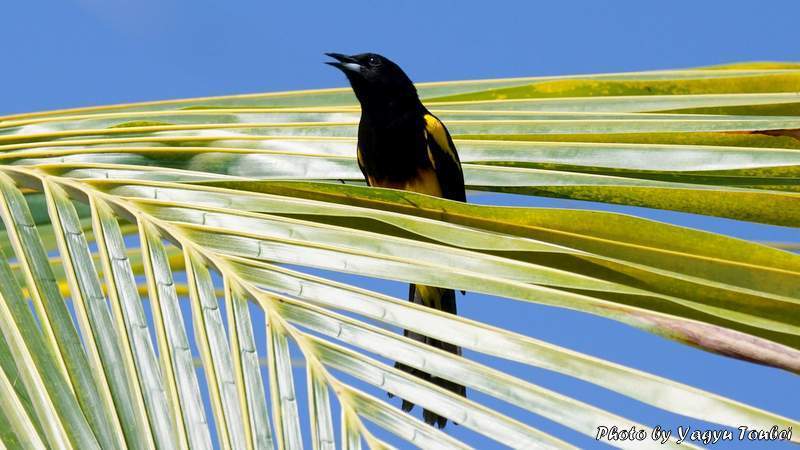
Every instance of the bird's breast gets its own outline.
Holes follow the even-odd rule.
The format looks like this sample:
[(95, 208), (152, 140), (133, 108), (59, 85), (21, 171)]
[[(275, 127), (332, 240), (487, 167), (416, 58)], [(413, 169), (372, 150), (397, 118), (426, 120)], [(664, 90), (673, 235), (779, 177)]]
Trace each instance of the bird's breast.
[(410, 120), (398, 121), (390, 127), (377, 126), (363, 118), (359, 128), (358, 151), (359, 163), (370, 185), (375, 186), (411, 190), (432, 195), (440, 195), (441, 191), (434, 171), (427, 154), (427, 144), (425, 139), (424, 124), (423, 120)]

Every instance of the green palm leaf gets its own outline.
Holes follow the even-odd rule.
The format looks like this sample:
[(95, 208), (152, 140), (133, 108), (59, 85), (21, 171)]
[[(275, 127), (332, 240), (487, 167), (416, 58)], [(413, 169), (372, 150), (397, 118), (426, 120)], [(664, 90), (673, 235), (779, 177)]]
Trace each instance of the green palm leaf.
[[(728, 426), (799, 427), (796, 421), (715, 394), (464, 317), (457, 317), (303, 270), (308, 268), (465, 290), (596, 314), (713, 352), (800, 373), (800, 255), (774, 247), (611, 212), (467, 205), (412, 193), (364, 187), (353, 156), (359, 111), (348, 89), (333, 89), (159, 102), (16, 115), (0, 118), (0, 208), (4, 229), (0, 243), (0, 374), (2, 441), (7, 447), (284, 448), (335, 448), (338, 436), (342, 448), (392, 448), (376, 427), (423, 448), (469, 448), (464, 443), (387, 403), (381, 391), (403, 397), (509, 447), (571, 447), (561, 440), (471, 398), (465, 399), (387, 365), (393, 359), (540, 415), (591, 437), (604, 425), (649, 429), (643, 424), (548, 389), (486, 364), (421, 345), (390, 330), (399, 327), (451, 342), (471, 351), (565, 374), (675, 413)], [(792, 227), (800, 226), (800, 111), (796, 102), (800, 73), (797, 65), (743, 65), (688, 70), (421, 84), (419, 93), (455, 135), (469, 189), (603, 202), (689, 212)], [(203, 407), (202, 392), (210, 394), (210, 408)], [(301, 410), (307, 409), (312, 423), (301, 421)], [(306, 371), (293, 370), (299, 357)], [(297, 399), (305, 389), (307, 405)]]

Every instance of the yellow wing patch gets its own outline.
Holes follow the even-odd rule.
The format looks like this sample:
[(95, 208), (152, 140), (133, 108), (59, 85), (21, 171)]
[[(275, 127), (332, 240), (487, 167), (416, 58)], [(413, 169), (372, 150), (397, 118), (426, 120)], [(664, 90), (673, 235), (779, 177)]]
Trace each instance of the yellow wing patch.
[(446, 152), (454, 161), (458, 161), (455, 151), (450, 147), (446, 129), (442, 123), (435, 117), (429, 114), (425, 114), (424, 117), (426, 125), (426, 132), (433, 137), (438, 146)]

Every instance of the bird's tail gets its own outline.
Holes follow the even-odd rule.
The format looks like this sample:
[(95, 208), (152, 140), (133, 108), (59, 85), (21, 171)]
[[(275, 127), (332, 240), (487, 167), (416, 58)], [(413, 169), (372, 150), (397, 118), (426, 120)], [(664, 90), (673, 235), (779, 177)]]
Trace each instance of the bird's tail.
[[(455, 292), (451, 290), (411, 284), (409, 291), (409, 301), (438, 309), (453, 314), (457, 313)], [(457, 394), (466, 397), (466, 387), (449, 380), (431, 375), (418, 369), (396, 362), (394, 367), (433, 383)], [(428, 337), (410, 330), (404, 330), (404, 336), (457, 355), (461, 356), (461, 348), (453, 344)], [(442, 428), (446, 425), (447, 419), (427, 409), (422, 412), (426, 423)], [(403, 398), (402, 409), (408, 413), (415, 405)]]

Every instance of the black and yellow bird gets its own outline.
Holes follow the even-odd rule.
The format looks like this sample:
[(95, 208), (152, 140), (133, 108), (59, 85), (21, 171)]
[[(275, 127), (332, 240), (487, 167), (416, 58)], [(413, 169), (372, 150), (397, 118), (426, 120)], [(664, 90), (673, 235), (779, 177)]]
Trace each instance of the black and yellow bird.
[[(349, 56), (336, 53), (326, 53), (337, 61), (326, 63), (342, 70), (348, 79), (361, 106), (361, 115), (358, 132), (357, 157), (358, 164), (369, 186), (402, 189), (462, 202), (466, 201), (464, 181), (458, 154), (448, 131), (442, 122), (427, 110), (420, 100), (412, 81), (397, 64), (378, 54), (368, 53)], [(455, 292), (449, 289), (411, 284), (409, 291), (409, 301), (453, 314), (457, 313)], [(397, 362), (396, 367), (464, 396), (466, 387)], [(404, 329), (405, 336), (460, 356), (460, 347)], [(448, 420), (426, 409), (422, 414), (426, 422), (442, 428)], [(402, 409), (409, 412), (415, 405), (403, 399)]]

